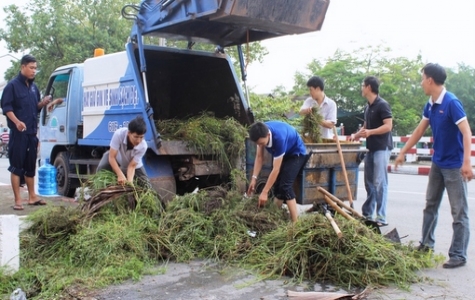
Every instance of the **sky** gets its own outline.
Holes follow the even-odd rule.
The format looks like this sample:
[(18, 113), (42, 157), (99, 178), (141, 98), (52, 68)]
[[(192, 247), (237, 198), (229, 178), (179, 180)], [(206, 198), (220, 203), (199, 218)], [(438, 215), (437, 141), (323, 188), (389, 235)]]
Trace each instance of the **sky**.
[[(281, 84), (288, 90), (292, 87), (294, 75), (297, 71), (306, 72), (306, 66), (314, 59), (325, 59), (331, 57), (337, 49), (350, 53), (362, 47), (383, 45), (392, 49), (393, 55), (406, 57), (415, 59), (420, 53), (424, 62), (436, 62), (446, 67), (456, 67), (459, 62), (475, 67), (475, 0), (331, 0), (321, 31), (317, 32), (271, 39), (262, 42), (269, 52), (262, 63), (254, 62), (247, 67), (248, 87), (253, 91), (259, 93), (267, 93)], [(0, 83), (6, 69), (10, 66), (11, 57), (2, 55), (9, 54), (4, 43), (0, 43)], [(27, 4), (29, 0), (0, 0), (0, 26), (4, 26), (3, 19), (6, 17), (2, 7), (14, 3), (21, 7)], [(22, 54), (13, 54), (19, 58)]]

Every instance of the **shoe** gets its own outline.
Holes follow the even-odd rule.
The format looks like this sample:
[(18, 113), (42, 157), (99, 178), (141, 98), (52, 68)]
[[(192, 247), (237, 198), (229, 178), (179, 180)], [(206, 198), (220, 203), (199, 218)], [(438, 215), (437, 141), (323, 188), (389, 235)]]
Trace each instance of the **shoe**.
[(425, 253), (427, 253), (431, 251), (433, 251), (433, 247), (432, 249), (431, 247), (421, 244), (417, 247), (417, 251)]
[(380, 222), (382, 221), (377, 221), (376, 224), (379, 228), (380, 227), (388, 226), (388, 223)]
[(465, 260), (461, 260), (453, 259), (452, 258), (443, 264), (443, 268), (447, 269), (451, 269), (460, 267), (465, 265), (466, 263), (466, 261)]

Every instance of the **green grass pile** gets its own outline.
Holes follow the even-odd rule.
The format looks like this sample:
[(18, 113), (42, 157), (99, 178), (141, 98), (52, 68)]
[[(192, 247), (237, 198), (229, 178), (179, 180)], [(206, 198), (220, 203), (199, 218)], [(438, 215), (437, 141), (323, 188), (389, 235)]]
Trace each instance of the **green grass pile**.
[(204, 113), (204, 114), (185, 120), (181, 120), (173, 119), (156, 121), (156, 126), (163, 140), (182, 140), (187, 142), (189, 147), (194, 149), (203, 155), (210, 155), (219, 162), (221, 166), (232, 169), (236, 161), (243, 156), (245, 148), (245, 138), (248, 136), (247, 129), (233, 118), (221, 119), (217, 119), (212, 115)]
[(322, 143), (322, 139), (320, 129), (320, 125), (323, 120), (323, 118), (319, 111), (319, 107), (315, 106), (312, 109), (312, 113), (308, 114), (303, 118), (301, 130), (301, 134), (303, 138), (306, 143)]
[[(163, 209), (155, 193), (149, 193), (136, 185), (131, 191), (125, 192), (93, 214), (88, 214), (83, 205), (75, 207), (45, 207), (29, 216), (30, 227), (21, 233), (21, 270), (14, 275), (0, 274), (0, 294), (6, 295), (19, 286), (28, 293), (28, 299), (65, 299), (60, 297), (70, 286), (81, 286), (92, 289), (129, 279), (138, 279), (159, 263), (169, 261), (185, 262), (196, 259), (210, 259), (257, 270), (263, 278), (271, 278), (287, 275), (298, 281), (324, 281), (349, 288), (394, 283), (403, 287), (418, 279), (416, 271), (433, 266), (438, 260), (438, 256), (422, 255), (409, 246), (394, 244), (374, 233), (358, 222), (352, 222), (336, 217), (344, 236), (341, 240), (337, 238), (330, 225), (320, 214), (303, 215), (296, 224), (291, 224), (286, 212), (278, 208), (271, 202), (263, 208), (257, 208), (257, 198), (244, 198), (239, 192), (220, 187), (205, 189), (193, 194), (177, 197)], [(115, 178), (101, 172), (89, 183), (100, 191), (115, 182)], [(137, 203), (132, 209), (128, 204), (131, 193)]]
[(295, 225), (290, 224), (280, 227), (264, 236), (257, 247), (252, 248), (244, 260), (248, 265), (260, 271), (265, 278), (273, 278), (287, 275), (298, 280), (310, 280), (314, 282), (328, 282), (348, 288), (384, 285), (395, 283), (403, 288), (419, 279), (415, 270), (433, 267), (443, 258), (415, 251), (412, 246), (396, 244), (376, 233), (358, 221), (349, 221), (341, 217), (336, 218), (340, 228), (343, 233), (343, 238), (338, 238), (326, 218), (320, 214), (310, 214), (301, 217)]

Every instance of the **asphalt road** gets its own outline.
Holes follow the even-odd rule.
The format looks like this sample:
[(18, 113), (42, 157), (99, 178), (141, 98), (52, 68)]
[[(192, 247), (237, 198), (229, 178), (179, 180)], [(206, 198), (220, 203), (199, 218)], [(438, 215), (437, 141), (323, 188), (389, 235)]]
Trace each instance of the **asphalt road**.
[[(219, 270), (203, 262), (193, 262), (189, 264), (167, 263), (165, 274), (146, 276), (139, 282), (127, 282), (117, 286), (112, 286), (100, 292), (95, 298), (104, 300), (121, 299), (224, 299), (234, 299), (238, 300), (251, 299), (287, 299), (286, 295), (287, 289), (303, 291), (306, 286), (285, 286), (285, 279), (247, 284), (255, 279), (252, 275), (234, 270)], [(451, 270), (443, 269), (441, 265), (435, 269), (426, 270), (421, 275), (427, 276), (428, 280), (422, 283), (414, 284), (409, 291), (403, 291), (390, 287), (374, 291), (368, 299), (475, 299), (475, 241), (469, 247), (469, 259), (466, 266)], [(388, 226), (383, 228), (383, 233), (397, 227), (400, 236), (407, 236), (402, 242), (413, 241), (417, 243), (421, 235), (422, 213), (425, 202), (425, 193), (427, 182), (427, 176), (398, 174), (389, 174)], [(451, 242), (452, 232), (450, 209), (446, 195), (440, 208), (438, 225), (436, 229), (436, 240), (435, 251), (446, 256)], [(360, 211), (366, 195), (363, 182), (363, 173), (360, 171), (358, 193), (355, 208)], [(0, 183), (9, 183), (8, 160), (0, 157)], [(475, 202), (475, 181), (468, 183), (469, 205)], [(470, 228), (473, 236), (475, 232), (475, 208), (470, 211), (471, 224)], [(319, 285), (314, 285), (315, 291), (322, 291), (323, 287)], [(324, 291), (332, 290), (327, 285)]]

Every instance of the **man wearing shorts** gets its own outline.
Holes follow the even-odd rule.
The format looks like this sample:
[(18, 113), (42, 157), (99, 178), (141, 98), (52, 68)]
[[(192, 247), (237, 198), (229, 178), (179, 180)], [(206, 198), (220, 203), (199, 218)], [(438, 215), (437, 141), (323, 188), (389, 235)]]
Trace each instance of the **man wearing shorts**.
[(37, 137), (38, 115), (39, 111), (50, 102), (50, 95), (41, 100), (39, 91), (37, 87), (34, 83), (37, 67), (36, 59), (30, 55), (24, 55), (21, 60), (21, 70), (17, 77), (8, 83), (3, 91), (1, 102), (3, 114), (7, 116), (7, 123), (10, 130), (9, 159), (10, 165), (8, 169), (11, 173), (11, 183), (15, 199), (14, 210), (24, 210), (20, 196), (20, 187), (21, 177), (24, 177), (27, 185), (29, 196), (28, 205), (43, 205), (47, 204), (36, 195), (34, 187), (34, 178), (36, 171), (36, 166), (38, 139)]
[(259, 206), (264, 205), (268, 199), (268, 192), (274, 185), (274, 191), (275, 197), (274, 201), (280, 208), (285, 200), (288, 207), (292, 221), (297, 222), (298, 215), (295, 192), (293, 190), (293, 184), (306, 160), (306, 149), (304, 143), (296, 129), (287, 123), (278, 121), (270, 121), (265, 123), (259, 122), (252, 125), (249, 130), (249, 136), (251, 140), (257, 144), (256, 158), (254, 164), (252, 179), (248, 190), (248, 194), (254, 193), (257, 179), (263, 165), (264, 149), (268, 151), (273, 157), (273, 167), (265, 185), (259, 196)]

